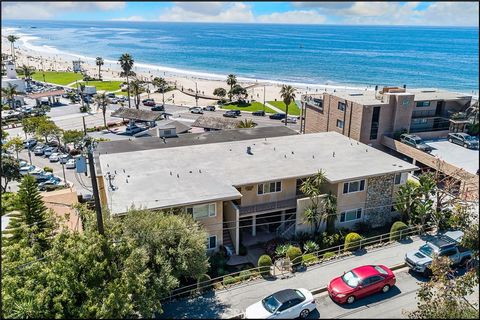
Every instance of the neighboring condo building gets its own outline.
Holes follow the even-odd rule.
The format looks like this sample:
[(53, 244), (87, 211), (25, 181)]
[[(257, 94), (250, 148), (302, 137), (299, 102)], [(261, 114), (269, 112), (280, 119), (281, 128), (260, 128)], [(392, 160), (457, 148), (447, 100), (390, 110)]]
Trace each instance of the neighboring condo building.
[(304, 116), (301, 131), (307, 133), (335, 131), (356, 140), (375, 147), (381, 147), (381, 139), (383, 135), (392, 135), (396, 132), (403, 130), (413, 133), (423, 138), (446, 137), (449, 131), (463, 131), (467, 129), (464, 122), (451, 120), (451, 116), (456, 113), (465, 111), (471, 105), (472, 97), (447, 91), (433, 90), (413, 90), (395, 87), (385, 87), (381, 90), (371, 91), (340, 91), (329, 93), (306, 95), (302, 95), (302, 109)]
[(330, 192), (337, 197), (337, 217), (336, 226), (351, 228), (358, 222), (363, 222), (373, 227), (387, 225), (397, 213), (393, 209), (396, 191), (407, 180), (408, 172), (418, 169), (416, 166), (334, 132), (298, 135), (286, 128), (269, 127), (264, 128), (229, 130), (192, 136), (188, 144), (185, 135), (179, 143), (167, 141), (171, 148), (160, 142), (159, 147), (133, 146), (127, 150), (119, 146), (120, 153), (107, 146), (98, 156), (97, 170), (102, 203), (109, 208), (111, 215), (124, 215), (131, 206), (160, 210), (179, 208), (190, 214), (204, 226), (209, 235), (207, 241), (210, 252), (224, 245), (238, 254), (241, 240), (244, 245), (265, 241), (277, 236), (288, 237), (298, 232), (311, 232), (311, 226), (305, 220), (303, 212), (312, 202), (299, 189), (304, 179), (324, 170), (327, 180), (321, 198)]

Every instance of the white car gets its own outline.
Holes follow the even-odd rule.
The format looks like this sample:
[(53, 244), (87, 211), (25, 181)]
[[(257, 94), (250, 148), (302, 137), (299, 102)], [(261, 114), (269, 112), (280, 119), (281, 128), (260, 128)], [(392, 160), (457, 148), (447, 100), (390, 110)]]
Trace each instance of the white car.
[(191, 109), (190, 112), (196, 114), (203, 114), (203, 110), (199, 107), (195, 107)]
[(65, 167), (68, 169), (75, 169), (76, 167), (76, 163), (75, 159), (70, 159), (66, 162)]
[(297, 123), (297, 118), (293, 117), (289, 117), (286, 119), (282, 119), (281, 122), (284, 123), (285, 123), (286, 120), (287, 122), (288, 123), (295, 123), (293, 124)]
[(30, 173), (31, 172), (36, 169), (36, 166), (32, 165), (27, 165), (20, 167), (19, 171), (21, 175), (26, 175)]
[(310, 313), (311, 312), (316, 309), (316, 304), (312, 294), (309, 290), (301, 288), (297, 289), (287, 289), (279, 291), (250, 306), (246, 309), (245, 318), (250, 319), (291, 319), (299, 317), (302, 318), (307, 318)]
[(60, 155), (60, 153), (52, 153), (49, 157), (49, 161), (51, 162), (55, 162), (59, 161)]

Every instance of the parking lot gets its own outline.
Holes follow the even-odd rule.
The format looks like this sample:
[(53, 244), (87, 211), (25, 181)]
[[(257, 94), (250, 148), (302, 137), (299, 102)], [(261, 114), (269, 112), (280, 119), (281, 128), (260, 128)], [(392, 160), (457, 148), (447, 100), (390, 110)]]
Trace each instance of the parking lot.
[(450, 142), (445, 139), (437, 140), (426, 140), (425, 143), (433, 148), (431, 154), (437, 157), (446, 162), (456, 166), (465, 170), (473, 174), (476, 174), (479, 167), (479, 150), (472, 149), (468, 149), (464, 147)]

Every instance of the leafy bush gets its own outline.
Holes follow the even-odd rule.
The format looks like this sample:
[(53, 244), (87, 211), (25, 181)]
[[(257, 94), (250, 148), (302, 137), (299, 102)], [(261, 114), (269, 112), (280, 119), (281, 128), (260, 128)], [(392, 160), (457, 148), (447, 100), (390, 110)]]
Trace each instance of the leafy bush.
[(11, 107), (7, 104), (6, 104), (2, 106), (2, 110), (9, 110), (10, 108)]
[(240, 256), (246, 256), (247, 254), (247, 248), (242, 244), (240, 244), (239, 253)]
[(318, 251), (319, 249), (319, 248), (318, 244), (313, 241), (310, 240), (310, 241), (305, 242), (304, 247), (303, 245), (304, 252), (308, 253)]
[(301, 261), (301, 259), (302, 253), (300, 248), (292, 246), (288, 249), (286, 254), (287, 256), (294, 266), (299, 264)]
[(18, 195), (17, 193), (9, 192), (5, 192), (1, 194), (1, 213), (2, 215), (14, 210), (17, 210), (19, 205), (18, 200)]
[(285, 257), (289, 248), (291, 247), (291, 244), (280, 244), (282, 245), (278, 245), (275, 250), (275, 256), (278, 257)]
[(314, 263), (318, 262), (318, 258), (313, 254), (309, 253), (302, 256), (302, 263), (303, 265), (307, 265), (316, 264)]
[(226, 258), (224, 254), (220, 250), (212, 255), (209, 259), (210, 267), (210, 274), (211, 274), (215, 275), (215, 271), (217, 276), (221, 276), (225, 274), (224, 268), (225, 270), (226, 262)]
[(225, 286), (230, 285), (241, 281), (240, 280), (238, 277), (226, 276), (223, 279), (223, 283)]
[(406, 128), (402, 128), (402, 129), (395, 132), (394, 131), (393, 138), (396, 140), (400, 140), (400, 136), (405, 133), (408, 133), (408, 130)]
[(53, 173), (53, 169), (47, 166), (46, 166), (42, 169), (46, 172), (50, 172)]
[(362, 238), (358, 233), (352, 232), (351, 231), (345, 238), (345, 250), (354, 251), (359, 247), (360, 243), (360, 241)]
[(304, 244), (312, 239), (312, 235), (310, 233), (304, 232), (300, 232), (296, 234), (292, 239), (300, 244), (300, 247), (304, 247)]
[(400, 221), (395, 221), (397, 222), (394, 222), (390, 230), (390, 241), (400, 240), (401, 239), (406, 237), (404, 235), (400, 236), (400, 230), (403, 230), (408, 228), (408, 227), (404, 222)]
[(264, 248), (266, 254), (272, 257), (274, 257), (276, 256), (275, 252), (278, 245), (285, 244), (286, 240), (281, 238), (275, 238), (266, 242), (263, 248)]
[(324, 232), (325, 233), (322, 233), (321, 245), (321, 249), (324, 249), (334, 247), (339, 245), (343, 243), (344, 242), (344, 238), (341, 235), (337, 233), (332, 235), (328, 235)]
[(252, 275), (252, 273), (251, 272), (247, 270), (242, 270), (244, 271), (241, 271), (238, 277), (243, 281), (250, 279), (250, 278)]
[(72, 157), (73, 156), (81, 154), (81, 150), (75, 149), (73, 149), (69, 151), (69, 153)]
[(324, 252), (323, 259), (328, 259), (333, 257), (337, 255), (333, 252), (326, 252), (325, 254)]
[(210, 287), (210, 282), (211, 278), (209, 275), (205, 274), (204, 274), (200, 276), (197, 281), (197, 288), (203, 290), (208, 290)]
[(272, 265), (272, 260), (270, 256), (266, 255), (261, 255), (258, 261), (259, 270), (262, 275), (262, 276), (266, 276), (270, 275), (270, 268)]

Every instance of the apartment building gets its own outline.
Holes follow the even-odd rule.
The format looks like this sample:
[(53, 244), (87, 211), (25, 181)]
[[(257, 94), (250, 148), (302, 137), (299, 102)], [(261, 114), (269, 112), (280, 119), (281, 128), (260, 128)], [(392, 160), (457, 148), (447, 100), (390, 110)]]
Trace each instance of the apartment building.
[[(396, 213), (392, 208), (397, 188), (405, 182), (409, 171), (418, 169), (417, 167), (338, 133), (332, 132), (298, 135), (282, 129), (270, 127), (213, 132), (216, 142), (136, 150), (132, 152), (113, 153), (111, 149), (100, 153), (97, 162), (102, 203), (109, 208), (111, 215), (125, 214), (131, 206), (160, 210), (179, 208), (190, 214), (204, 226), (209, 236), (206, 240), (209, 250), (213, 251), (223, 244), (238, 254), (241, 242), (246, 245), (280, 236), (287, 237), (299, 231), (310, 232), (311, 226), (304, 220), (304, 210), (311, 204), (311, 200), (300, 192), (299, 188), (303, 180), (323, 169), (327, 179), (322, 197), (331, 191), (337, 198), (337, 227), (352, 227), (359, 222), (365, 222), (374, 227), (388, 223)], [(220, 139), (227, 134), (233, 139)]]
[(446, 137), (449, 131), (464, 131), (466, 122), (452, 120), (451, 116), (456, 113), (464, 111), (470, 106), (472, 97), (446, 91), (436, 90), (408, 90), (404, 87), (385, 87), (381, 90), (369, 91), (340, 91), (336, 92), (302, 96), (302, 110), (305, 120), (300, 130), (305, 133), (334, 131), (361, 142), (377, 147), (381, 147), (381, 139), (384, 134), (390, 135), (405, 128), (410, 133), (414, 133), (423, 138)]

